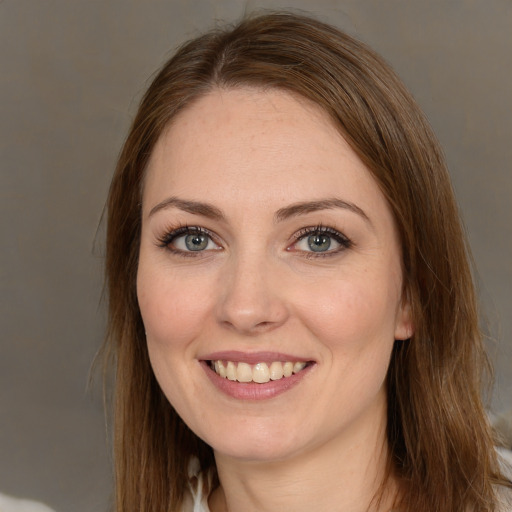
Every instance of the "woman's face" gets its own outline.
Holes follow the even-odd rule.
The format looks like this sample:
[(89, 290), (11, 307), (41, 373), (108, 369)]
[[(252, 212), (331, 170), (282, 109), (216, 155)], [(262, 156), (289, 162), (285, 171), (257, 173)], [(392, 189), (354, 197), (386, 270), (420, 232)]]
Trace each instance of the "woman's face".
[(383, 424), (386, 412), (385, 378), (394, 340), (407, 338), (412, 334), (407, 309), (402, 303), (401, 253), (391, 210), (369, 172), (324, 113), (307, 101), (278, 90), (263, 91), (248, 88), (212, 91), (181, 112), (159, 140), (151, 156), (144, 185), (142, 232), (137, 288), (152, 366), (161, 388), (183, 420), (219, 454), (250, 460), (272, 460), (296, 456), (326, 445), (365, 436)]

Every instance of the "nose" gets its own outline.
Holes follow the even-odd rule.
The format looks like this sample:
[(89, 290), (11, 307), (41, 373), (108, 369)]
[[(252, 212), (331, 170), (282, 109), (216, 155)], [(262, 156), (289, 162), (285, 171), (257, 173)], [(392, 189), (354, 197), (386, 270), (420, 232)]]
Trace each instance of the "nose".
[(219, 298), (216, 311), (218, 322), (230, 329), (246, 335), (254, 335), (270, 331), (284, 324), (290, 314), (280, 286), (279, 271), (268, 262), (259, 260), (256, 256), (248, 256), (235, 260), (225, 268), (221, 278)]

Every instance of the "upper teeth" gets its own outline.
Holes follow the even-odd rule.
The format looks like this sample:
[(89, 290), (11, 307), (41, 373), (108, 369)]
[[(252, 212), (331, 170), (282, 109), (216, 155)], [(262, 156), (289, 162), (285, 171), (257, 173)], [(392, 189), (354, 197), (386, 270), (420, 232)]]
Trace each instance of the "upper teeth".
[(217, 360), (212, 362), (213, 368), (218, 375), (229, 380), (247, 383), (251, 382), (262, 383), (266, 383), (272, 380), (277, 380), (291, 375), (300, 371), (305, 368), (307, 362), (284, 362), (274, 361), (269, 365), (263, 362), (252, 365), (242, 362), (237, 363), (230, 361)]

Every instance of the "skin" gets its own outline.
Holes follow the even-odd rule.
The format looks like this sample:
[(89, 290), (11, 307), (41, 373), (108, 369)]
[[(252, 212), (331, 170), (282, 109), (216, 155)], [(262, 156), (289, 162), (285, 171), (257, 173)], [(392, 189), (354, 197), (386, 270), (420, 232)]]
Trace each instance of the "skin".
[[(142, 233), (137, 285), (139, 303), (147, 334), (148, 349), (155, 375), (166, 396), (192, 430), (214, 448), (221, 485), (209, 498), (212, 511), (319, 510), (366, 510), (383, 477), (387, 453), (385, 437), (386, 413), (385, 379), (394, 340), (410, 338), (412, 330), (408, 306), (402, 298), (401, 252), (393, 216), (387, 203), (368, 170), (322, 111), (313, 104), (282, 91), (247, 89), (213, 90), (179, 114), (161, 137), (152, 154), (144, 183)], [(227, 395), (214, 386), (202, 361), (211, 352), (233, 350), (246, 354), (263, 351), (285, 353), (313, 363), (294, 387), (268, 399), (244, 400)], [(168, 232), (181, 226), (200, 226), (213, 234), (205, 250), (188, 253), (183, 236), (166, 245), (162, 241)], [(331, 248), (320, 256), (312, 251), (302, 230), (319, 226), (333, 228), (352, 241), (346, 247), (331, 237)], [(276, 213), (294, 204), (336, 198), (354, 206), (322, 208), (276, 219)], [(209, 204), (222, 212), (222, 218), (205, 215), (205, 211), (186, 211), (179, 205), (168, 201), (170, 197)]]

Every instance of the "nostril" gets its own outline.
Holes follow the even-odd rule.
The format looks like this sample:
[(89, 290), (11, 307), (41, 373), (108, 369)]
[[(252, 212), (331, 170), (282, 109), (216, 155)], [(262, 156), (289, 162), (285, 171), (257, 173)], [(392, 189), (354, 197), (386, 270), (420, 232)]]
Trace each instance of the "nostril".
[(281, 325), (281, 322), (266, 321), (256, 322), (252, 322), (248, 319), (240, 320), (242, 319), (228, 319), (220, 322), (227, 328), (238, 332), (242, 332), (249, 335), (252, 334), (258, 334), (267, 331), (271, 330), (280, 325)]

